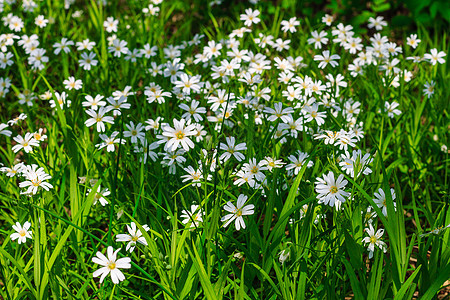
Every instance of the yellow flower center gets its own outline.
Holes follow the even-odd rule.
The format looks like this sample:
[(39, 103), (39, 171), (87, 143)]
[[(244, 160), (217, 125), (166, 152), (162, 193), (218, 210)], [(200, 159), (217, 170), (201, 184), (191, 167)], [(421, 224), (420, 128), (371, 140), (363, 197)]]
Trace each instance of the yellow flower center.
[(114, 270), (116, 268), (116, 264), (113, 262), (109, 262), (107, 266), (110, 270)]
[(376, 244), (377, 238), (375, 236), (371, 236), (370, 239), (370, 243), (374, 244), (375, 242)]
[(180, 140), (184, 138), (185, 136), (185, 134), (181, 131), (180, 131), (176, 133), (175, 136), (178, 140)]
[(19, 235), (23, 237), (26, 236), (26, 231), (25, 230), (21, 230), (19, 233)]
[(338, 188), (336, 186), (332, 186), (330, 189), (330, 191), (333, 195), (334, 194), (338, 192)]

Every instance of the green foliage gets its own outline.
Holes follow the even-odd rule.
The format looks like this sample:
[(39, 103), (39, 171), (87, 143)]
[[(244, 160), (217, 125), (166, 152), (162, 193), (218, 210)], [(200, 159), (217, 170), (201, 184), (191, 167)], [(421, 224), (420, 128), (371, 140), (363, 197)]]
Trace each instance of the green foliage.
[[(109, 96), (130, 86), (135, 93), (126, 98), (132, 109), (122, 111), (107, 128), (108, 135), (117, 130), (117, 138), (125, 138), (126, 125), (160, 117), (171, 126), (183, 115), (178, 105), (188, 102), (174, 94), (172, 81), (164, 76), (152, 77), (149, 71), (152, 62), (165, 63), (169, 61), (163, 49), (190, 41), (196, 32), (206, 35), (201, 44), (184, 48), (182, 57), (189, 75), (202, 75), (203, 80), (211, 77), (211, 68), (185, 61), (201, 52), (208, 40), (226, 39), (231, 31), (244, 26), (238, 15), (251, 5), (237, 1), (232, 5), (210, 6), (204, 1), (163, 1), (158, 16), (145, 15), (142, 1), (112, 1), (106, 6), (94, 0), (77, 3), (65, 10), (63, 1), (40, 1), (37, 12), (55, 22), (39, 30), (34, 24), (34, 16), (15, 5), (5, 7), (5, 13), (20, 15), (26, 25), (19, 35), (36, 33), (50, 60), (42, 70), (32, 70), (27, 54), (16, 43), (8, 48), (14, 64), (3, 69), (0, 77), (12, 79), (11, 91), (0, 99), (0, 125), (22, 113), (27, 113), (27, 119), (7, 128), (15, 131), (11, 137), (0, 135), (0, 162), (8, 167), (20, 161), (42, 167), (54, 187), (46, 191), (41, 189), (29, 198), (18, 185), (21, 179), (0, 174), (0, 299), (345, 299), (412, 299), (417, 294), (423, 299), (433, 299), (445, 286), (450, 274), (450, 220), (448, 186), (449, 155), (442, 148), (448, 141), (448, 64), (413, 63), (405, 57), (422, 56), (434, 48), (448, 53), (448, 37), (438, 29), (449, 20), (447, 1), (402, 1), (376, 0), (369, 2), (350, 0), (334, 1), (262, 1), (251, 8), (261, 10), (261, 22), (240, 40), (239, 48), (265, 54), (272, 62), (277, 57), (302, 57), (306, 66), (294, 70), (295, 75), (329, 82), (324, 76), (342, 74), (348, 85), (334, 101), (341, 109), (352, 99), (362, 104), (356, 122), (329, 111), (323, 128), (332, 132), (350, 129), (348, 122), (360, 123), (365, 136), (353, 147), (373, 157), (370, 174), (351, 176), (341, 168), (343, 150), (313, 137), (306, 128), (284, 141), (275, 135), (281, 121), (269, 122), (266, 113), (226, 100), (224, 111), (233, 105), (233, 114), (228, 118), (203, 122), (208, 135), (182, 156), (196, 169), (203, 165), (203, 177), (197, 182), (183, 181), (184, 170), (178, 166), (175, 176), (161, 161), (166, 152), (159, 146), (156, 162), (137, 151), (129, 138), (109, 152), (96, 146), (102, 141), (96, 129), (85, 125), (87, 117), (82, 103), (87, 95)], [(381, 15), (391, 16), (404, 5), (409, 12), (393, 16), (381, 34), (404, 46), (397, 67), (413, 72), (413, 80), (407, 81), (402, 71), (397, 78), (379, 68), (387, 62), (367, 66), (361, 74), (354, 77), (348, 67), (356, 57), (334, 43), (328, 43), (327, 49), (341, 56), (338, 67), (319, 68), (313, 57), (323, 52), (308, 43), (312, 31), (332, 31), (320, 21), (327, 12), (337, 16), (335, 24), (353, 24), (355, 33), (367, 44), (372, 31), (366, 28), (369, 18)], [(288, 162), (298, 149), (310, 155), (295, 172), (286, 172), (286, 166), (267, 171), (259, 190), (247, 184), (235, 185), (236, 171), (252, 158), (259, 162), (268, 157)], [(158, 47), (157, 56), (135, 62), (115, 57), (108, 51), (110, 35), (102, 24), (110, 15), (119, 21), (118, 39), (127, 40), (129, 49), (141, 49), (146, 44)], [(118, 256), (131, 258), (131, 269), (122, 269), (126, 279), (116, 286), (108, 275), (101, 285), (92, 273), (101, 267), (91, 261), (99, 252), (105, 254), (108, 245), (121, 250)], [(340, 210), (318, 202), (317, 181), (330, 171), (349, 182), (345, 189), (350, 193)], [(80, 67), (78, 51), (55, 55), (53, 45), (64, 36), (77, 42), (88, 38), (96, 43), (94, 49), (99, 64), (89, 72)], [(258, 104), (270, 108), (282, 101), (285, 108), (305, 103), (288, 101), (283, 93), (288, 85), (278, 80), (280, 71), (274, 67), (261, 72), (262, 83), (254, 85), (254, 94), (270, 86), (269, 98)], [(35, 99), (31, 108), (16, 99), (27, 90), (35, 96), (49, 92), (49, 99), (58, 102), (57, 94), (65, 90), (64, 80), (71, 76), (83, 80), (83, 88), (67, 91), (72, 106), (51, 108), (47, 100)], [(230, 201), (234, 206), (240, 194), (247, 196), (246, 205), (254, 205), (254, 214), (243, 215), (246, 227), (238, 231), (232, 223), (224, 228), (224, 206)], [(211, 166), (224, 152), (219, 145), (231, 136), (246, 144), (246, 160), (241, 162), (234, 159)], [(46, 140), (31, 152), (13, 152), (14, 137), (45, 128)], [(387, 246), (386, 253), (376, 246), (371, 259), (363, 239), (368, 237), (367, 207), (372, 207), (371, 227), (385, 231), (381, 239)], [(125, 250), (126, 244), (116, 240), (118, 234), (125, 233), (132, 221), (141, 232), (143, 241), (131, 253)], [(258, 33), (291, 40), (290, 49), (280, 52), (257, 46)], [(225, 83), (214, 79), (227, 94), (245, 97), (250, 88), (235, 76)], [(173, 94), (163, 103), (148, 103), (145, 93), (154, 82)], [(20, 244), (11, 238), (13, 224), (31, 222), (32, 239)], [(416, 22), (421, 41), (417, 49), (406, 46), (406, 37)], [(281, 22), (295, 16), (301, 21), (296, 33), (283, 32)], [(385, 103), (398, 102), (402, 114), (389, 117)], [(150, 143), (158, 140), (162, 130), (161, 125), (158, 130), (148, 129), (145, 136)], [(201, 223), (194, 212), (183, 222), (184, 216), (194, 203), (203, 212)], [(431, 98), (423, 94), (424, 84), (432, 80), (437, 84)], [(386, 194), (384, 208), (377, 205), (374, 194), (381, 188)], [(203, 91), (191, 97), (206, 106), (209, 94)], [(322, 96), (334, 97), (337, 87), (331, 84)], [(99, 198), (109, 188), (108, 204), (102, 207)], [(318, 133), (319, 125), (305, 121), (303, 125)], [(228, 58), (223, 50), (216, 63)], [(0, 24), (2, 32), (12, 32), (6, 25)], [(83, 13), (78, 19), (72, 15), (79, 9)], [(139, 144), (145, 152), (153, 149)], [(208, 108), (208, 117), (216, 115)]]

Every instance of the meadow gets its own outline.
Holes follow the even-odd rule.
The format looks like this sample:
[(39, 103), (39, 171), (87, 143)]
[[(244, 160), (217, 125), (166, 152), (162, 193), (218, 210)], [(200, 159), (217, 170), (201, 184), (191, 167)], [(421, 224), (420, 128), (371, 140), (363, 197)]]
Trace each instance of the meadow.
[(439, 20), (430, 25), (415, 23), (398, 24), (407, 10), (397, 11), (386, 1), (377, 0), (353, 15), (339, 11), (336, 0), (323, 8), (295, 1), (162, 1), (78, 1), (0, 0), (0, 299), (449, 299), (450, 283), (449, 123), (448, 26), (448, 6), (435, 0), (428, 10)]

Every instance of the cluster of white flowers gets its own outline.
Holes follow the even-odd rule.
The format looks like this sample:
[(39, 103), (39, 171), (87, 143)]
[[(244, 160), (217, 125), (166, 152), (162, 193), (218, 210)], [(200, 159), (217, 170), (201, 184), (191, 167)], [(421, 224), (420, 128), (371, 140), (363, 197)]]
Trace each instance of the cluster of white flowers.
[(26, 165), (22, 162), (14, 165), (10, 167), (1, 167), (0, 172), (6, 173), (6, 176), (11, 177), (15, 177), (16, 175), (25, 179), (19, 183), (19, 188), (27, 188), (21, 192), (21, 194), (30, 195), (36, 195), (41, 188), (48, 191), (54, 187), (46, 181), (53, 178), (43, 170), (45, 169), (35, 164), (30, 165)]
[[(301, 23), (295, 16), (279, 23), (283, 33), (280, 37), (260, 33), (261, 11), (248, 7), (239, 17), (240, 24), (222, 40), (207, 40), (203, 34), (197, 34), (189, 41), (163, 47), (122, 40), (129, 29), (112, 16), (107, 16), (102, 24), (106, 35), (107, 48), (102, 40), (92, 41), (87, 37), (74, 42), (66, 37), (58, 37), (49, 49), (44, 48), (42, 36), (23, 30), (25, 25), (21, 18), (11, 13), (2, 17), (3, 24), (12, 32), (0, 34), (0, 69), (9, 70), (17, 64), (16, 51), (28, 61), (26, 66), (32, 74), (44, 74), (51, 59), (76, 60), (79, 71), (52, 84), (53, 88), (40, 95), (26, 88), (17, 95), (19, 104), (26, 107), (47, 106), (54, 113), (70, 113), (72, 103), (85, 110), (78, 117), (98, 151), (114, 152), (120, 147), (133, 147), (126, 154), (134, 155), (144, 164), (163, 166), (173, 178), (179, 178), (197, 188), (209, 185), (213, 174), (229, 167), (228, 184), (258, 197), (265, 195), (268, 190), (268, 177), (279, 171), (288, 181), (294, 179), (303, 168), (319, 167), (311, 144), (321, 145), (336, 162), (332, 172), (326, 166), (315, 182), (318, 203), (341, 209), (343, 204), (353, 196), (347, 189), (349, 176), (355, 180), (372, 173), (373, 155), (359, 149), (365, 136), (360, 115), (368, 107), (350, 85), (374, 72), (383, 88), (395, 90), (404, 82), (411, 82), (416, 75), (415, 64), (426, 62), (430, 67), (445, 63), (445, 52), (432, 49), (422, 57), (410, 56), (411, 64), (401, 65), (402, 53), (410, 53), (408, 47), (415, 49), (421, 41), (415, 33), (408, 37), (404, 47), (378, 32), (367, 38), (357, 36), (351, 25), (335, 24), (333, 16), (325, 15), (322, 20), (326, 29), (309, 32), (307, 42), (315, 50), (307, 57), (289, 55), (288, 51), (297, 46), (293, 35)], [(148, 73), (131, 82), (124, 82), (111, 94), (94, 92), (82, 75), (96, 74), (105, 59), (114, 62), (123, 62), (129, 68), (145, 65)], [(0, 170), (10, 177), (17, 175), (25, 179), (18, 184), (24, 195), (35, 195), (42, 189), (48, 191), (54, 187), (48, 182), (52, 177), (36, 164), (19, 163)], [(109, 273), (114, 284), (126, 279), (118, 268), (131, 268), (130, 258), (116, 259), (119, 251), (108, 246), (106, 257), (99, 251), (92, 261), (104, 267), (94, 272), (94, 277), (101, 276), (100, 283)], [(246, 229), (243, 216), (255, 215), (255, 204), (247, 204), (248, 196), (241, 192), (235, 201), (221, 202), (226, 213), (221, 219), (225, 228), (234, 221), (236, 230)], [(30, 153), (46, 139), (45, 128), (35, 132), (26, 132), (13, 137), (12, 151)], [(181, 223), (191, 230), (202, 226), (205, 211), (201, 204), (188, 203), (191, 209), (184, 208), (181, 213)], [(375, 109), (381, 118), (388, 117), (392, 123), (402, 114), (402, 101), (383, 97)], [(116, 242), (128, 242), (126, 250), (132, 252), (138, 243), (148, 246), (142, 233), (133, 221), (127, 228), (129, 234), (117, 234)], [(386, 251), (385, 244), (380, 239), (384, 230), (373, 231), (372, 222), (376, 215), (369, 206), (367, 236), (363, 241), (369, 244), (369, 257), (373, 257), (374, 245)], [(145, 19), (159, 16), (161, 0), (153, 0), (141, 10)], [(19, 243), (30, 237), (28, 221), (22, 228), (18, 222), (10, 239), (19, 239)], [(97, 186), (93, 204), (107, 205), (110, 190)], [(13, 136), (10, 127), (27, 117), (23, 114), (0, 126), (0, 135)], [(5, 98), (13, 87), (11, 78), (0, 77), (0, 99)], [(382, 17), (369, 18), (368, 28), (380, 31), (388, 24)], [(387, 217), (385, 191), (378, 189), (374, 201)], [(36, 33), (53, 21), (40, 14), (35, 19)], [(423, 92), (429, 99), (434, 93), (435, 81), (425, 83)], [(23, 11), (33, 11), (39, 4), (31, 0), (23, 2)], [(284, 249), (279, 256), (281, 264), (288, 260), (290, 251)], [(242, 44), (253, 36), (254, 47), (246, 49)], [(316, 214), (315, 224), (325, 218), (326, 214)], [(253, 141), (245, 140), (243, 132), (252, 134)], [(351, 63), (344, 66), (343, 56), (351, 58)], [(69, 8), (75, 1), (65, 0), (65, 8)], [(266, 153), (255, 153), (255, 145), (263, 149)], [(95, 182), (91, 182), (86, 196), (92, 192)], [(307, 212), (307, 206), (302, 209), (301, 220)], [(211, 3), (217, 6), (222, 1), (216, 0)], [(392, 201), (396, 195), (391, 188)], [(303, 141), (301, 150), (296, 144)], [(266, 131), (268, 136), (258, 135)], [(80, 17), (78, 10), (74, 17)]]

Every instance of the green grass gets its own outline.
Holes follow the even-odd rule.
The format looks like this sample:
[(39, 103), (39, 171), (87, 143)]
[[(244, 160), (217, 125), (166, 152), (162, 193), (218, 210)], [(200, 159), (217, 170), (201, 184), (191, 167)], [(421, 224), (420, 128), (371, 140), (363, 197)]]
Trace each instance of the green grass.
[[(413, 72), (413, 80), (406, 82), (401, 75), (398, 87), (388, 86), (395, 79), (374, 65), (365, 66), (363, 74), (353, 77), (347, 67), (357, 57), (332, 41), (331, 28), (320, 22), (323, 12), (306, 17), (291, 2), (226, 5), (212, 7), (199, 1), (167, 1), (160, 4), (159, 16), (145, 16), (141, 1), (115, 2), (103, 7), (93, 0), (72, 5), (68, 10), (61, 1), (40, 1), (34, 12), (24, 12), (19, 4), (5, 5), (3, 15), (11, 13), (21, 18), (26, 26), (16, 36), (36, 34), (49, 59), (43, 70), (32, 70), (25, 50), (15, 42), (6, 48), (14, 64), (1, 70), (0, 77), (12, 79), (9, 91), (0, 101), (0, 123), (4, 123), (25, 112), (27, 118), (5, 129), (13, 131), (11, 137), (0, 134), (0, 162), (8, 168), (20, 161), (27, 165), (36, 164), (51, 176), (49, 192), (41, 189), (29, 198), (18, 185), (25, 177), (0, 175), (0, 299), (343, 299), (350, 296), (356, 299), (435, 299), (442, 289), (448, 292), (450, 273), (450, 216), (448, 189), (449, 156), (441, 147), (448, 144), (448, 64), (413, 63), (407, 56), (423, 56), (434, 48), (448, 53), (448, 38), (445, 32), (419, 26), (416, 33), (422, 41), (416, 49), (406, 46), (406, 38), (411, 32), (402, 28), (384, 27), (381, 33), (403, 48), (397, 67)], [(273, 66), (261, 73), (262, 82), (255, 85), (255, 92), (270, 87), (269, 100), (259, 99), (261, 107), (225, 102), (223, 108), (232, 111), (230, 127), (224, 120), (214, 123), (205, 117), (214, 115), (206, 91), (191, 94), (209, 113), (202, 115), (206, 136), (185, 154), (183, 167), (204, 168), (203, 177), (198, 186), (182, 179), (187, 173), (179, 165), (173, 175), (162, 162), (166, 153), (160, 144), (157, 159), (144, 161), (124, 132), (131, 120), (136, 124), (160, 117), (172, 127), (184, 112), (178, 106), (188, 102), (176, 96), (169, 77), (149, 75), (150, 63), (166, 64), (164, 48), (191, 40), (196, 32), (205, 35), (201, 43), (181, 50), (181, 62), (202, 52), (208, 41), (226, 39), (233, 30), (244, 26), (238, 17), (249, 7), (260, 10), (261, 21), (240, 39), (239, 49), (265, 54)], [(300, 130), (297, 137), (286, 136), (285, 142), (273, 136), (281, 120), (270, 122), (262, 109), (281, 101), (284, 108), (304, 104), (303, 100), (288, 101), (283, 95), (288, 86), (278, 80), (280, 71), (273, 65), (275, 57), (303, 57), (304, 67), (293, 71), (294, 76), (327, 82), (326, 74), (343, 74), (349, 87), (341, 87), (336, 105), (342, 109), (350, 98), (361, 103), (355, 124), (362, 123), (364, 137), (348, 149), (371, 154), (370, 174), (351, 177), (339, 165), (343, 151), (314, 137), (307, 129)], [(123, 91), (127, 85), (136, 94), (126, 97), (131, 108), (122, 110), (105, 132), (109, 137), (114, 130), (127, 143), (116, 144), (114, 153), (95, 147), (102, 141), (95, 125), (88, 128), (84, 123), (89, 118), (82, 103), (86, 95), (111, 97), (114, 91)], [(253, 158), (258, 162), (269, 156), (290, 164), (289, 157), (298, 150), (310, 154), (296, 175), (287, 171), (285, 166), (264, 171), (266, 181), (259, 190), (246, 184), (237, 187), (235, 173)], [(143, 48), (146, 43), (158, 47), (157, 55), (149, 59), (142, 57), (135, 62), (115, 57), (108, 50), (108, 34), (102, 22), (111, 16), (119, 21), (118, 39), (127, 41), (130, 50)], [(115, 286), (109, 274), (101, 285), (92, 273), (101, 267), (91, 261), (98, 251), (105, 254), (108, 246), (121, 250), (118, 256), (131, 258), (131, 269), (122, 269), (126, 279)], [(315, 182), (330, 171), (348, 181), (345, 190), (350, 193), (340, 210), (319, 203)], [(199, 64), (186, 64), (184, 73), (198, 76), (230, 94), (243, 97), (253, 90), (236, 76), (225, 83), (212, 77), (211, 68)], [(69, 53), (54, 54), (52, 45), (63, 37), (78, 43), (87, 38), (97, 43), (93, 50), (99, 63), (88, 72), (79, 66), (80, 52), (72, 45)], [(246, 228), (237, 231), (233, 223), (224, 228), (221, 218), (227, 214), (223, 207), (230, 200), (234, 205), (241, 194), (249, 197), (245, 205), (255, 205), (254, 214), (243, 216)], [(367, 237), (364, 213), (370, 205), (376, 213), (372, 223), (375, 230), (384, 229), (382, 240), (387, 246), (386, 254), (376, 246), (372, 259), (362, 240)], [(313, 131), (350, 129), (349, 123), (341, 113), (320, 107), (327, 116), (320, 128), (314, 121), (304, 123)], [(237, 143), (246, 143), (245, 160), (240, 162), (234, 158), (209, 168), (224, 152), (219, 146), (232, 135)], [(11, 150), (16, 143), (13, 138), (43, 128), (48, 138), (30, 152)], [(126, 233), (131, 222), (135, 223), (147, 245), (138, 244), (132, 253), (125, 251), (126, 244), (116, 241), (116, 235)], [(278, 52), (269, 46), (263, 49), (254, 41), (260, 33), (291, 41), (289, 50)], [(173, 92), (163, 104), (147, 103), (146, 88), (156, 82), (164, 91)], [(31, 222), (32, 239), (20, 244), (11, 238), (13, 224)], [(321, 69), (313, 58), (324, 50), (340, 55), (339, 66)], [(368, 11), (354, 31), (367, 47), (375, 30), (367, 30), (367, 19), (377, 13)], [(192, 227), (182, 222), (183, 210), (190, 210), (193, 203), (203, 210), (202, 221)], [(67, 92), (71, 107), (50, 107), (49, 101), (37, 98), (49, 90), (55, 102), (57, 93)], [(329, 43), (320, 51), (307, 42), (314, 30), (328, 32)], [(282, 32), (281, 22), (295, 16), (300, 22), (296, 33)], [(380, 187), (386, 193), (387, 218), (373, 200)], [(63, 83), (70, 75), (83, 81), (81, 90), (67, 90)], [(19, 95), (27, 89), (36, 97), (33, 106), (19, 104)], [(385, 108), (385, 101), (399, 103), (400, 114), (390, 118)], [(105, 207), (97, 201), (96, 192), (99, 187), (110, 190)], [(34, 19), (39, 13), (54, 21), (44, 28), (35, 26)], [(158, 131), (147, 130), (145, 138), (150, 144), (160, 139), (162, 125)], [(429, 98), (423, 93), (424, 85), (432, 80), (436, 83), (434, 94)], [(216, 61), (228, 60), (225, 45)], [(333, 85), (323, 93), (329, 97), (337, 91)], [(302, 114), (298, 106), (293, 114), (296, 121)], [(2, 21), (1, 32), (13, 33)], [(290, 256), (283, 262), (279, 261), (282, 251)], [(83, 12), (80, 18), (72, 16), (77, 9)], [(338, 15), (332, 26), (341, 23)], [(395, 201), (389, 191), (395, 189)], [(442, 227), (438, 234), (429, 232)], [(322, 96), (312, 94), (317, 102)], [(82, 184), (79, 177), (87, 177)]]

